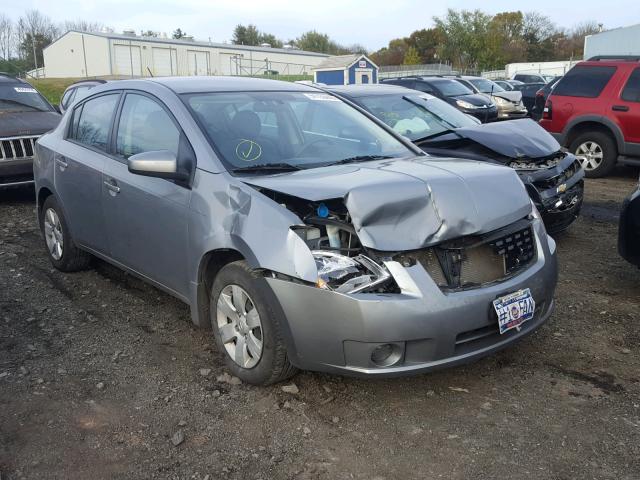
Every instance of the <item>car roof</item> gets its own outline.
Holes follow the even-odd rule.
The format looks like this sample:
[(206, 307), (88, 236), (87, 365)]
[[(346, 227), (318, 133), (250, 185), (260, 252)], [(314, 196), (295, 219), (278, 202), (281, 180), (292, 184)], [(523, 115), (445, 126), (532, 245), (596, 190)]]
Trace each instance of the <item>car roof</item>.
[(24, 84), (31, 85), (25, 81), (21, 79), (15, 77), (9, 74), (4, 73), (0, 73), (0, 83), (7, 84)]
[(164, 85), (178, 94), (188, 93), (209, 92), (232, 92), (255, 91), (285, 91), (318, 92), (318, 88), (302, 84), (275, 80), (246, 77), (228, 76), (200, 76), (198, 77), (159, 77), (126, 81), (129, 85), (140, 82), (151, 82)]
[(324, 89), (327, 90), (355, 98), (371, 95), (382, 95), (416, 93), (416, 91), (411, 89), (396, 85), (385, 83), (387, 84), (350, 85), (345, 85), (329, 86)]
[(67, 89), (70, 88), (80, 85), (85, 84), (94, 84), (98, 85), (99, 84), (103, 84), (108, 82), (108, 80), (102, 79), (88, 79), (86, 80), (80, 80), (73, 83), (68, 86)]

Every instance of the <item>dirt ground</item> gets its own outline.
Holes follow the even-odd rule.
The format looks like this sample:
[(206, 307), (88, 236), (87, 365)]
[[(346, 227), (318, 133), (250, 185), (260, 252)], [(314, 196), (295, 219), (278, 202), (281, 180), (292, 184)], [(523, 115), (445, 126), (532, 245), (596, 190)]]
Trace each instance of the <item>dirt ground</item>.
[(557, 238), (561, 268), (556, 313), (539, 331), (506, 351), (464, 367), (416, 377), (382, 380), (363, 380), (303, 372), (293, 379), (300, 392), (286, 394), (279, 385), (262, 388), (227, 383), (222, 361), (213, 348), (211, 333), (192, 327), (186, 305), (100, 261), (93, 270), (75, 274), (58, 273), (48, 262), (35, 220), (33, 194), (27, 189), (0, 193), (0, 479), (296, 479), (638, 479), (640, 475), (640, 271), (617, 257), (617, 210), (638, 179), (638, 170), (622, 169), (608, 179), (587, 182), (584, 214), (568, 232)]

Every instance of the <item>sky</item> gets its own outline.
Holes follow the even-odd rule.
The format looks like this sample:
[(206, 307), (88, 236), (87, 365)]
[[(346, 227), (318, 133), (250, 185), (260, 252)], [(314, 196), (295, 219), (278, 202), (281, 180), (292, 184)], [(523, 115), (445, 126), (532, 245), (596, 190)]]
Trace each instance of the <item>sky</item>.
[(38, 9), (56, 22), (77, 19), (100, 22), (120, 33), (125, 29), (160, 31), (169, 34), (178, 27), (199, 40), (218, 42), (230, 41), (235, 25), (253, 23), (262, 31), (274, 34), (285, 41), (296, 38), (299, 34), (312, 29), (328, 34), (333, 39), (344, 45), (361, 44), (372, 51), (387, 45), (390, 39), (407, 36), (415, 30), (432, 26), (432, 18), (446, 13), (447, 8), (464, 9), (480, 9), (491, 14), (519, 9), (526, 11), (534, 9), (548, 16), (560, 27), (570, 28), (579, 23), (591, 20), (604, 24), (606, 29), (640, 23), (640, 10), (637, 0), (584, 0), (578, 1), (539, 0), (518, 6), (518, 2), (501, 0), (484, 1), (440, 0), (326, 0), (310, 2), (302, 0), (119, 0), (0, 0), (0, 12), (16, 19), (29, 9)]

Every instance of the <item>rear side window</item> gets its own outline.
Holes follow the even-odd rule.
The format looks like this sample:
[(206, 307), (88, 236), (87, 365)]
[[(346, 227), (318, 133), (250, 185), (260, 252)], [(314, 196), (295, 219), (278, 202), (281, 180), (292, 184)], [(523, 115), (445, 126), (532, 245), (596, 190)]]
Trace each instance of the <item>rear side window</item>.
[(75, 88), (72, 88), (65, 93), (60, 103), (64, 107), (62, 108), (66, 108), (70, 105), (76, 90)]
[(157, 102), (146, 96), (135, 94), (127, 94), (123, 105), (118, 128), (116, 147), (116, 152), (126, 158), (136, 154), (150, 151), (167, 150), (177, 155), (180, 137), (180, 132), (167, 112)]
[(76, 94), (73, 100), (75, 101), (79, 101), (84, 98), (88, 95), (92, 87), (93, 86), (88, 86), (84, 85), (86, 86), (78, 86), (76, 89)]
[(636, 68), (632, 73), (629, 78), (623, 90), (621, 98), (626, 101), (633, 102), (640, 102), (640, 68)]
[(559, 81), (553, 91), (554, 95), (563, 96), (594, 98), (598, 97), (613, 75), (616, 71), (616, 67), (610, 66), (575, 66)]
[(71, 137), (80, 143), (103, 151), (107, 151), (108, 138), (114, 111), (119, 99), (119, 94), (109, 94), (94, 98), (89, 100), (83, 104), (80, 113), (77, 108), (73, 115), (79, 115), (77, 128), (72, 129)]

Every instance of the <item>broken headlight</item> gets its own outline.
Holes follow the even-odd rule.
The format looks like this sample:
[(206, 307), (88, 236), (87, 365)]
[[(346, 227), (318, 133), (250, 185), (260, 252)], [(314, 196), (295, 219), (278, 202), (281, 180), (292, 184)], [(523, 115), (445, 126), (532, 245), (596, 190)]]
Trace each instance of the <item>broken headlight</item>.
[(357, 293), (383, 283), (391, 277), (386, 269), (364, 255), (359, 255), (355, 257), (349, 257), (329, 251), (313, 250), (312, 252), (318, 271), (318, 287), (342, 293)]

